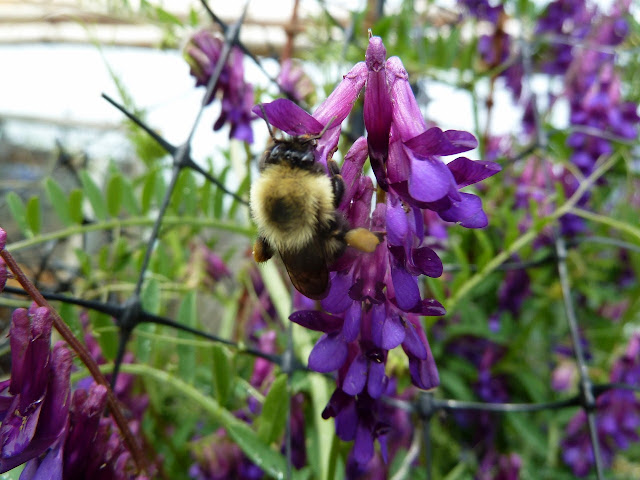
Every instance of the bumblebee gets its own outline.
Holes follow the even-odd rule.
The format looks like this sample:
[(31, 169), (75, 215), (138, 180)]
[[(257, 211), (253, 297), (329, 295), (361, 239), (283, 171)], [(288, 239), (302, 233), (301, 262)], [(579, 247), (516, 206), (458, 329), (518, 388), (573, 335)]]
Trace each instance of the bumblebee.
[(316, 136), (305, 135), (284, 139), (276, 139), (269, 128), (274, 143), (264, 153), (259, 164), (260, 177), (252, 184), (250, 195), (250, 206), (252, 217), (258, 227), (259, 235), (254, 245), (253, 256), (257, 262), (268, 261), (277, 251), (282, 260), (294, 287), (305, 296), (318, 300), (327, 296), (329, 289), (329, 266), (342, 255), (348, 245), (367, 252), (374, 252), (380, 238), (365, 228), (350, 229), (349, 223), (338, 209), (345, 189), (338, 164), (332, 159), (327, 160), (327, 173), (322, 164), (315, 161), (314, 151), (323, 132)]

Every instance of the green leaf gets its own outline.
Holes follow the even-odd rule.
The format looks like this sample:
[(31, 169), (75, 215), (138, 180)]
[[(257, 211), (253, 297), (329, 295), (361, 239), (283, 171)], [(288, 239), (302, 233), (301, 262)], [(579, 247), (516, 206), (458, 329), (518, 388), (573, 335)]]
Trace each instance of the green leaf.
[(129, 214), (134, 215), (140, 215), (140, 207), (137, 200), (136, 196), (134, 194), (134, 189), (130, 181), (124, 177), (120, 177), (123, 183), (122, 196), (122, 203), (125, 209)]
[(123, 183), (121, 175), (114, 175), (108, 181), (106, 189), (107, 208), (110, 216), (114, 217), (118, 216), (122, 206), (123, 192)]
[(90, 278), (91, 274), (91, 258), (85, 250), (81, 249), (75, 249), (74, 251), (80, 267), (82, 273), (85, 278)]
[[(222, 217), (223, 209), (223, 200), (226, 195), (221, 188), (216, 188), (214, 196), (214, 200), (213, 211), (214, 218), (219, 219)], [(225, 184), (226, 180), (230, 167), (226, 166), (217, 178), (223, 186)]]
[(79, 174), (80, 179), (84, 193), (92, 207), (94, 215), (97, 219), (102, 221), (106, 220), (108, 215), (105, 201), (102, 193), (100, 189), (92, 179), (86, 170), (82, 170)]
[[(179, 358), (178, 370), (182, 379), (191, 384), (195, 378), (196, 362), (196, 352), (192, 345), (187, 345), (179, 344), (177, 347)], [(177, 319), (180, 324), (191, 327), (197, 327), (197, 317), (196, 296), (194, 291), (190, 291), (183, 300), (179, 308)], [(179, 330), (178, 337), (191, 339), (194, 335)]]
[[(224, 427), (235, 442), (248, 457), (270, 477), (281, 479), (286, 478), (286, 460), (283, 455), (264, 444), (250, 427), (228, 410), (223, 408), (211, 397), (204, 394), (197, 389), (182, 380), (167, 373), (142, 364), (126, 364), (121, 367), (123, 372), (138, 374), (145, 378), (154, 379), (165, 387), (169, 386), (203, 408), (210, 416)], [(292, 479), (299, 480), (308, 479), (310, 473), (308, 469), (300, 471), (293, 471)], [(330, 425), (330, 421), (325, 423)]]
[(68, 200), (64, 191), (60, 185), (50, 177), (45, 180), (45, 188), (48, 198), (61, 222), (66, 226), (71, 226), (73, 222), (70, 215)]
[(158, 315), (160, 308), (160, 288), (158, 280), (155, 278), (151, 277), (144, 283), (141, 294), (141, 302), (144, 309), (150, 313)]
[(78, 189), (73, 189), (69, 195), (69, 215), (73, 222), (77, 224), (82, 224), (83, 220), (82, 204), (83, 202), (83, 194), (82, 190)]
[(26, 208), (26, 220), (28, 224), (30, 229), (34, 235), (38, 235), (41, 230), (41, 214), (40, 201), (38, 196), (34, 196), (29, 199)]
[(30, 228), (26, 219), (26, 208), (21, 198), (14, 192), (9, 192), (5, 197), (10, 213), (18, 225), (21, 232), (27, 237), (32, 237), (33, 233)]
[(285, 428), (287, 412), (290, 403), (287, 388), (287, 378), (286, 374), (280, 374), (272, 384), (263, 406), (261, 415), (257, 420), (257, 428), (258, 438), (268, 445), (269, 445), (279, 440)]
[(213, 344), (213, 380), (216, 397), (221, 405), (226, 405), (232, 388), (233, 378), (232, 379), (233, 368), (228, 354), (225, 348), (217, 344)]

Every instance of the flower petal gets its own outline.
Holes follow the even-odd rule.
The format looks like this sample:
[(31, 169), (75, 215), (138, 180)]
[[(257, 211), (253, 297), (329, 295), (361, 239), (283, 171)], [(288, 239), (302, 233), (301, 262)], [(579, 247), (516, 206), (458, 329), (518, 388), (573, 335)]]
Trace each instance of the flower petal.
[(338, 331), (342, 328), (344, 321), (341, 317), (333, 315), (329, 315), (316, 310), (303, 310), (292, 313), (289, 318), (291, 321), (309, 329), (326, 333)]
[(415, 153), (426, 156), (431, 156), (435, 155), (442, 156), (455, 155), (476, 148), (478, 144), (477, 140), (471, 133), (463, 131), (451, 130), (444, 132), (439, 127), (433, 127), (410, 139), (405, 141), (405, 145), (413, 150)]
[(501, 171), (501, 166), (495, 162), (487, 161), (473, 161), (465, 157), (459, 157), (447, 164), (447, 166), (452, 173), (459, 188), (474, 184), (487, 178)]
[(314, 112), (313, 117), (323, 125), (325, 125), (333, 118), (335, 118), (331, 125), (339, 126), (349, 114), (367, 78), (367, 68), (364, 62), (359, 62), (345, 75), (340, 83), (329, 96)]
[[(433, 202), (438, 200), (447, 195), (452, 184), (455, 185), (455, 181), (452, 174), (444, 163), (440, 159), (432, 158), (418, 158), (413, 154), (408, 152), (408, 156), (410, 160), (411, 172), (409, 179), (408, 189), (411, 197), (421, 202)], [(409, 150), (405, 146), (405, 151)]]
[(397, 304), (403, 310), (409, 311), (412, 308), (420, 301), (420, 292), (417, 283), (417, 279), (411, 275), (400, 265), (391, 265), (391, 274), (393, 285), (395, 291)]
[(343, 391), (348, 394), (354, 396), (358, 394), (363, 390), (367, 380), (367, 375), (369, 362), (363, 354), (359, 354), (354, 360), (349, 367), (342, 386)]
[(378, 362), (370, 362), (369, 367), (369, 371), (367, 385), (367, 391), (370, 396), (375, 399), (380, 397), (386, 385), (385, 364), (384, 362), (376, 363)]
[(349, 309), (346, 311), (345, 316), (344, 325), (342, 331), (343, 337), (346, 342), (351, 342), (357, 339), (360, 332), (360, 322), (362, 311), (362, 307), (360, 302), (353, 302)]
[(264, 109), (264, 114), (259, 105), (253, 106), (252, 111), (262, 119), (266, 113), (266, 121), (272, 125), (289, 134), (296, 136), (308, 134), (317, 135), (323, 130), (324, 125), (314, 118), (310, 114), (290, 100), (282, 98), (269, 103), (262, 105)]
[(312, 350), (309, 357), (308, 365), (311, 370), (321, 373), (328, 373), (339, 369), (343, 364), (346, 359), (348, 351), (347, 344), (339, 333), (332, 333), (323, 335), (318, 341)]
[(391, 350), (395, 348), (403, 342), (405, 338), (405, 327), (404, 325), (398, 316), (394, 315), (386, 319), (383, 325), (382, 332), (382, 337), (381, 348), (387, 350)]
[(372, 433), (366, 424), (362, 421), (358, 423), (356, 431), (355, 440), (353, 448), (353, 455), (355, 460), (360, 464), (366, 464), (373, 457), (374, 451), (374, 441)]
[(440, 383), (437, 367), (430, 353), (427, 358), (423, 360), (414, 357), (410, 357), (409, 362), (409, 367), (412, 383), (419, 388), (427, 390), (437, 387)]
[(461, 193), (462, 200), (459, 202), (452, 202), (452, 206), (446, 210), (437, 212), (444, 221), (455, 222), (464, 227), (469, 228), (483, 228), (487, 226), (488, 222), (486, 215), (482, 209), (482, 201), (478, 196), (466, 193)]
[(433, 278), (436, 278), (441, 276), (443, 272), (443, 265), (441, 260), (435, 251), (428, 247), (425, 246), (411, 249), (411, 261), (423, 274)]

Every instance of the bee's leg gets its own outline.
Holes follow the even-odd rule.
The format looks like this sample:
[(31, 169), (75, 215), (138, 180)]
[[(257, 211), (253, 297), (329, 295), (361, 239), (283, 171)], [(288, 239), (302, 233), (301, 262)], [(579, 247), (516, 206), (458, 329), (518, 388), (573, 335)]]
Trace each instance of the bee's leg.
[(256, 262), (260, 263), (264, 262), (268, 260), (273, 256), (274, 252), (273, 248), (269, 244), (262, 236), (258, 236), (254, 244), (253, 251), (253, 256)]
[(345, 191), (345, 185), (342, 177), (340, 173), (340, 168), (336, 162), (332, 159), (327, 159), (327, 165), (328, 169), (331, 180), (334, 197), (334, 207), (336, 208), (339, 206)]

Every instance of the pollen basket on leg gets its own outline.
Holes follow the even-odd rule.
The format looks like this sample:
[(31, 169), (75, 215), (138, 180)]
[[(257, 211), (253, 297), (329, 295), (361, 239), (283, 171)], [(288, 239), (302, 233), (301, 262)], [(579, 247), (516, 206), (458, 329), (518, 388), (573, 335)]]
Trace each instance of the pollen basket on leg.
[(259, 229), (261, 235), (279, 250), (298, 250), (310, 242), (319, 228), (326, 228), (333, 216), (333, 195), (329, 178), (325, 175), (283, 165), (273, 165), (266, 169), (251, 187), (251, 205), (252, 215)]

